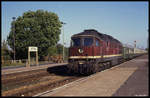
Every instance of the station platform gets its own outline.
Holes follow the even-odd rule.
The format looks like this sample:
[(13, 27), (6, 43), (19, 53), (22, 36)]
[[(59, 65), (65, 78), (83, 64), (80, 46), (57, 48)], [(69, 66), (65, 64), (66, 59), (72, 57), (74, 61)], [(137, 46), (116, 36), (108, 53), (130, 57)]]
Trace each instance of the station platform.
[(87, 77), (81, 80), (78, 80), (71, 83), (46, 92), (36, 95), (34, 96), (148, 96), (149, 94), (149, 72), (148, 67), (149, 67), (148, 63), (149, 63), (148, 59), (148, 55), (145, 55), (141, 56), (116, 66), (97, 73)]
[(1, 73), (2, 75), (7, 74), (15, 73), (20, 72), (28, 71), (42, 69), (47, 69), (49, 67), (58, 66), (68, 64), (66, 63), (56, 63), (54, 64), (39, 65), (27, 67), (23, 67), (15, 68), (4, 69), (4, 71), (2, 68)]

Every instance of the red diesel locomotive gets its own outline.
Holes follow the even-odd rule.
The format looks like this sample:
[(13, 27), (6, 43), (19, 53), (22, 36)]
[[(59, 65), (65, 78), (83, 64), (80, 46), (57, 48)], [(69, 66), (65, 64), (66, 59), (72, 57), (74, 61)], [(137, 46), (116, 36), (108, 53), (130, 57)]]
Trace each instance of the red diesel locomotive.
[(69, 72), (81, 73), (86, 74), (91, 74), (99, 71), (105, 67), (109, 68), (111, 66), (118, 63), (119, 62), (121, 62), (122, 58), (122, 46), (121, 42), (109, 35), (104, 34), (100, 33), (97, 31), (93, 29), (88, 29), (90, 30), (84, 30), (84, 32), (79, 33), (72, 36), (71, 39), (71, 45), (69, 49), (69, 57), (68, 62), (69, 62), (68, 66)]

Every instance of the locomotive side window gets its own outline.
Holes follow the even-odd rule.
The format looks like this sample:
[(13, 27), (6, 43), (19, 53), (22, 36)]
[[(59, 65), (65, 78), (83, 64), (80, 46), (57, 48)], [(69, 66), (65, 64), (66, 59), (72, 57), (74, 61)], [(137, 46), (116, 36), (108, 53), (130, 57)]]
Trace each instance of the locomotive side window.
[(72, 45), (70, 46), (80, 46), (81, 42), (79, 41), (82, 39), (78, 38), (73, 38), (72, 41)]
[(96, 46), (100, 46), (100, 44), (98, 40), (96, 38)]
[(91, 46), (93, 43), (93, 38), (84, 38), (84, 46)]
[(108, 40), (107, 42), (107, 48), (108, 46)]

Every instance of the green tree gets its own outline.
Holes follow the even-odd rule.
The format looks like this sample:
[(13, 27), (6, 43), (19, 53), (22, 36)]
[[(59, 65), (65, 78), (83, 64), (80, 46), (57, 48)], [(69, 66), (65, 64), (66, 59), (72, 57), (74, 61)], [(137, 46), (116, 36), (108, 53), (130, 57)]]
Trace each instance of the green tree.
[(148, 49), (150, 48), (145, 48), (146, 51), (150, 50)]
[(13, 38), (14, 38), (13, 35), (15, 31), (15, 42), (16, 58), (19, 59), (26, 59), (27, 57), (28, 47), (30, 46), (34, 46), (38, 47), (38, 51), (40, 58), (41, 58), (47, 55), (48, 49), (48, 47), (54, 46), (59, 40), (59, 36), (61, 32), (61, 26), (62, 26), (58, 16), (55, 13), (41, 10), (36, 10), (38, 11), (28, 11), (24, 13), (23, 12), (23, 16), (20, 16), (11, 24), (12, 26), (9, 36), (7, 38), (9, 46), (13, 49), (14, 49)]
[(59, 54), (63, 54), (63, 45), (59, 44), (56, 45), (57, 49), (57, 53)]
[[(62, 55), (63, 53), (63, 45), (62, 44), (58, 44), (56, 45), (57, 49), (57, 53)], [(65, 58), (68, 57), (69, 51), (67, 47), (64, 47), (64, 50)]]
[(52, 46), (48, 48), (48, 54), (47, 52), (48, 56), (52, 56), (57, 54), (57, 50), (56, 46)]
[(11, 60), (11, 52), (8, 48), (7, 40), (6, 42), (4, 39), (1, 45), (1, 52), (2, 60)]

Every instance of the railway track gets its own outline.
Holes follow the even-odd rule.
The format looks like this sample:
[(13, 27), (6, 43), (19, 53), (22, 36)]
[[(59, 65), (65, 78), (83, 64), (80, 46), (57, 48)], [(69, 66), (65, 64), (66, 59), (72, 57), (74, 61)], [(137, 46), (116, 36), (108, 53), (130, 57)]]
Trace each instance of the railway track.
[[(1, 76), (2, 86), (1, 90), (2, 92), (2, 96), (33, 96), (39, 93), (45, 92), (45, 91), (54, 89), (55, 88), (59, 87), (66, 84), (74, 81), (85, 77), (84, 75), (67, 73), (68, 70), (66, 65), (60, 65), (62, 66), (58, 66), (50, 67), (46, 69), (42, 69), (29, 71), (16, 73), (6, 74)], [(105, 67), (104, 67), (101, 71), (102, 71), (109, 68)]]
[(82, 78), (83, 76), (76, 74), (68, 74), (67, 72), (67, 68), (64, 64), (63, 66), (59, 66), (51, 67), (47, 69), (43, 69), (37, 70), (26, 72), (14, 73), (12, 74), (2, 75), (2, 96), (32, 96), (39, 93), (43, 92), (47, 90), (50, 90), (63, 85), (76, 80)]

